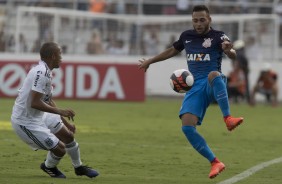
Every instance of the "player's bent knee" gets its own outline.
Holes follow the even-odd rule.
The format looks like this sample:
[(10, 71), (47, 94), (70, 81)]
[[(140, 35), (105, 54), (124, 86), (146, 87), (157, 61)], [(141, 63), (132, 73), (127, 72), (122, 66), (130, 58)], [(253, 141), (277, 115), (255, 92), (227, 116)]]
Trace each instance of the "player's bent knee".
[(58, 139), (64, 143), (65, 144), (66, 144), (70, 143), (74, 141), (74, 134), (70, 131), (64, 126), (59, 132), (55, 134)]
[(181, 116), (182, 124), (184, 126), (196, 126), (198, 121), (198, 117), (194, 115), (189, 113), (186, 113)]

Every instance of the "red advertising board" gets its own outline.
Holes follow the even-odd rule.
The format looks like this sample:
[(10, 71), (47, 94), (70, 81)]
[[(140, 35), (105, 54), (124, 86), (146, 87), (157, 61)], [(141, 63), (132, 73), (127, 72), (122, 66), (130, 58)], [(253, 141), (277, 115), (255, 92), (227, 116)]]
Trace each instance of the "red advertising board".
[[(145, 81), (144, 72), (139, 70), (138, 69), (137, 65), (131, 64), (86, 63), (80, 62), (62, 62), (60, 69), (53, 69), (53, 85), (54, 89), (53, 96), (57, 98), (66, 99), (91, 99), (104, 100), (127, 101), (144, 101), (145, 97)], [(26, 61), (27, 62), (0, 61), (0, 97), (16, 97), (18, 89), (19, 89), (26, 75), (32, 66), (37, 64), (36, 62)]]

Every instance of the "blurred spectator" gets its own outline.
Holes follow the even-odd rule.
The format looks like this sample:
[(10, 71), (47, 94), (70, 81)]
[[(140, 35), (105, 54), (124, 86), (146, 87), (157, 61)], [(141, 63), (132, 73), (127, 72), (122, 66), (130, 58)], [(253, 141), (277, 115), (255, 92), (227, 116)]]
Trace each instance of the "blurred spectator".
[(116, 1), (108, 3), (107, 7), (108, 5), (107, 11), (108, 13), (117, 14), (125, 14), (126, 10), (126, 8), (124, 0), (118, 0), (120, 1)]
[(104, 52), (103, 47), (101, 41), (100, 35), (98, 30), (94, 30), (92, 34), (91, 40), (87, 43), (87, 53), (90, 54), (103, 54)]
[(27, 43), (25, 38), (23, 34), (21, 33), (19, 36), (19, 52), (24, 53), (28, 51)]
[(243, 71), (245, 83), (245, 92), (244, 96), (245, 96), (248, 103), (250, 102), (250, 98), (249, 83), (249, 62), (247, 57), (245, 53), (245, 42), (242, 40), (236, 40), (233, 45), (235, 45), (232, 47), (236, 50), (237, 54), (236, 60), (232, 62), (238, 62), (238, 67)]
[(61, 47), (63, 55), (64, 53), (65, 55), (68, 51), (68, 49), (67, 45), (62, 45)]
[(89, 10), (92, 12), (98, 13), (102, 13), (106, 12), (107, 4), (105, 0), (89, 0)]
[(89, 9), (89, 2), (83, 1), (78, 1), (77, 4), (77, 10), (86, 11)]
[(5, 52), (6, 51), (6, 47), (5, 36), (3, 31), (0, 31), (0, 52)]
[(251, 105), (256, 105), (255, 98), (256, 93), (259, 93), (265, 95), (267, 102), (271, 102), (273, 106), (274, 106), (278, 105), (278, 101), (277, 97), (278, 93), (278, 85), (277, 81), (278, 77), (277, 73), (271, 69), (271, 64), (269, 63), (264, 63), (263, 67), (260, 73), (257, 81), (255, 85), (251, 94)]
[(249, 5), (249, 1), (248, 3), (249, 0), (238, 0), (238, 4), (239, 4), (241, 8), (241, 12), (246, 14), (249, 13), (249, 12), (251, 8)]
[(153, 30), (149, 32), (149, 35), (145, 36), (144, 41), (145, 54), (150, 56), (155, 55), (159, 53), (158, 44), (159, 46), (159, 40), (158, 35), (156, 31)]
[(125, 2), (122, 0), (118, 0), (120, 1), (116, 2), (115, 9), (115, 13), (120, 14), (125, 14), (126, 9)]
[(236, 6), (230, 7), (229, 14), (239, 14), (243, 13), (242, 7), (238, 5)]
[(246, 88), (246, 83), (245, 76), (244, 72), (240, 66), (240, 62), (236, 60), (232, 62), (232, 66), (233, 68), (227, 78), (228, 83), (227, 84), (228, 95), (229, 99), (235, 101), (233, 102), (238, 103), (240, 99), (241, 100), (243, 100), (245, 98)]
[(255, 36), (251, 36), (247, 38), (245, 44), (245, 50), (247, 58), (253, 58), (251, 59), (261, 61), (263, 57), (262, 56), (261, 47), (259, 43), (260, 43), (260, 38), (256, 38)]
[(113, 55), (126, 55), (128, 54), (128, 50), (125, 46), (123, 40), (117, 40), (108, 47), (107, 53)]
[(127, 3), (125, 7), (126, 11), (126, 14), (138, 14), (139, 13), (138, 10), (138, 0), (133, 0), (135, 1), (131, 0), (133, 1), (131, 3)]
[(14, 35), (10, 35), (8, 40), (7, 45), (6, 51), (11, 52), (15, 52), (15, 39)]
[(177, 0), (176, 5), (177, 13), (180, 14), (188, 14), (189, 12), (189, 8), (190, 4), (189, 0)]

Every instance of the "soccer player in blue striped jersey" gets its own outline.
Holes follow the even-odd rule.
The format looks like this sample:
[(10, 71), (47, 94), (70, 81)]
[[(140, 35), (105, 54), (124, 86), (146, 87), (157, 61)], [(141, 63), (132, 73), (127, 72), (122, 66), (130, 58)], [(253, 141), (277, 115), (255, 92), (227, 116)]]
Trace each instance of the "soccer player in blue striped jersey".
[(211, 164), (211, 169), (209, 174), (209, 178), (214, 178), (222, 171), (225, 169), (225, 165), (217, 159), (215, 155), (209, 147), (203, 137), (197, 132), (196, 127), (197, 125), (201, 125), (207, 108), (213, 102), (217, 102), (223, 115), (223, 119), (229, 131), (231, 131), (243, 122), (243, 117), (236, 118), (231, 116), (226, 85), (226, 77), (222, 74), (221, 67), (222, 57), (224, 52), (230, 59), (236, 59), (236, 53), (230, 40), (222, 31), (214, 30), (211, 26), (211, 20), (209, 9), (203, 5), (197, 5), (193, 8), (192, 17), (192, 22), (194, 29), (184, 31), (176, 42), (174, 42), (172, 47), (167, 49), (161, 53), (152, 58), (139, 60), (139, 69), (147, 70), (151, 64), (168, 59), (179, 54), (182, 50), (186, 50), (186, 56), (188, 67), (194, 78), (194, 85), (186, 94), (183, 100), (179, 115), (182, 122), (182, 130), (187, 139), (196, 151), (208, 160)]

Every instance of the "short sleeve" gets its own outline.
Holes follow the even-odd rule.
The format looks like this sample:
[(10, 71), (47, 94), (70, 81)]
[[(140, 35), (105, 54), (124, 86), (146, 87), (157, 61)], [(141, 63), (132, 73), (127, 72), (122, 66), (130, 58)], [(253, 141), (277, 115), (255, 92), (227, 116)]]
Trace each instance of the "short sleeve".
[(179, 40), (178, 40), (173, 43), (173, 47), (180, 52), (184, 49), (184, 46), (182, 40), (182, 33), (179, 38)]
[(41, 72), (43, 71), (38, 70), (33, 77), (32, 84), (32, 88), (30, 88), (34, 91), (36, 91), (43, 94), (45, 93), (44, 91), (48, 81), (47, 80), (47, 76), (46, 78), (45, 73)]

